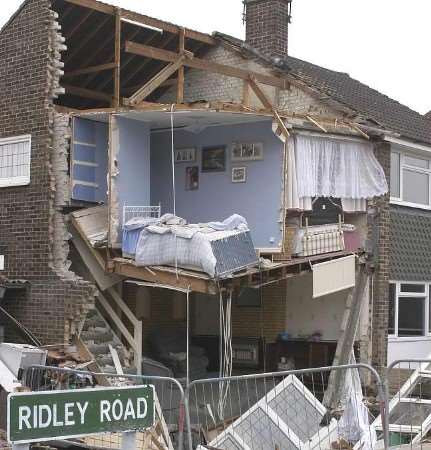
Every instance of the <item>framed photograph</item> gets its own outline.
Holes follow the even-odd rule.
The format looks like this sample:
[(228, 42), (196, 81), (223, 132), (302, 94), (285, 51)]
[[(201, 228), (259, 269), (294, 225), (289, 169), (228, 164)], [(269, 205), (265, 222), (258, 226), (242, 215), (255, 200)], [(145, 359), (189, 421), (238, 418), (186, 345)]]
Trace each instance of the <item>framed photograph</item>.
[(263, 160), (263, 143), (238, 143), (232, 143), (231, 158), (232, 161), (250, 161)]
[(247, 168), (245, 167), (233, 167), (232, 170), (232, 182), (235, 183), (245, 183), (247, 179)]
[(174, 156), (175, 154), (175, 163), (192, 162), (196, 161), (196, 148), (186, 148), (182, 149), (175, 149)]
[(186, 191), (198, 190), (199, 188), (199, 167), (197, 166), (193, 166), (191, 167), (187, 167), (186, 170), (186, 185), (185, 187)]
[(202, 172), (224, 172), (226, 169), (226, 146), (218, 146), (216, 147), (208, 147), (202, 149)]

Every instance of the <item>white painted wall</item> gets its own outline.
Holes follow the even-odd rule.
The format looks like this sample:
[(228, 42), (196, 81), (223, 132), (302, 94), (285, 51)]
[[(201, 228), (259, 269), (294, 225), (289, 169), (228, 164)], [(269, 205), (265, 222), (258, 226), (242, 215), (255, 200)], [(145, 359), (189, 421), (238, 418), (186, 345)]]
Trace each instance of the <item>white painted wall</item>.
[(310, 335), (317, 331), (322, 332), (322, 339), (329, 340), (338, 340), (340, 327), (346, 300), (348, 294), (347, 290), (321, 297), (317, 299), (312, 299), (312, 274), (308, 274), (303, 276), (294, 278), (288, 280), (287, 289), (287, 301), (286, 305), (287, 311), (286, 330), (292, 337), (296, 337), (300, 335)]

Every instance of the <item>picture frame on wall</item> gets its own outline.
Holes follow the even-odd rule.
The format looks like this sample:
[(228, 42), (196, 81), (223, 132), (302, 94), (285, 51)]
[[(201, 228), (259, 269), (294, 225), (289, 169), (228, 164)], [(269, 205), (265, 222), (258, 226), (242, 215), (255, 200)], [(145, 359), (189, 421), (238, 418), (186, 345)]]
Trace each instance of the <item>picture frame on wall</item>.
[(246, 183), (247, 179), (247, 167), (233, 167), (232, 170), (232, 183)]
[(174, 154), (175, 159), (175, 163), (195, 162), (196, 160), (196, 148), (190, 147), (192, 148), (175, 149)]
[(226, 172), (226, 146), (215, 146), (213, 147), (207, 147), (202, 149), (202, 172)]
[(192, 166), (190, 167), (186, 167), (186, 183), (185, 190), (188, 191), (198, 190), (199, 188), (199, 167), (197, 166)]
[(231, 153), (231, 160), (235, 162), (236, 161), (258, 161), (264, 159), (264, 154), (263, 143), (246, 143), (236, 142), (232, 144)]

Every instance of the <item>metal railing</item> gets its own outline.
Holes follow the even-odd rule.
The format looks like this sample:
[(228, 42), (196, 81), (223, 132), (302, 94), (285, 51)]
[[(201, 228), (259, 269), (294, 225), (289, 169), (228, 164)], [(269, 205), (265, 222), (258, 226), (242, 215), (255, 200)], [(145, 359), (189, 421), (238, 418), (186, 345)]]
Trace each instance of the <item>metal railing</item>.
[[(151, 430), (136, 430), (136, 449), (143, 450), (150, 448), (165, 448), (169, 450), (182, 450), (184, 445), (185, 395), (183, 387), (177, 379), (156, 376), (134, 375), (121, 375), (106, 373), (100, 373), (64, 368), (41, 366), (34, 365), (24, 370), (21, 383), (33, 391), (44, 391), (91, 388), (97, 385), (121, 386), (134, 385), (154, 385), (156, 397), (155, 399), (156, 425)], [(124, 433), (105, 433), (85, 438), (85, 444), (99, 448), (107, 448), (118, 449), (123, 448)], [(149, 447), (152, 439), (153, 445)], [(155, 442), (158, 438), (159, 442)]]
[(421, 448), (427, 435), (431, 430), (431, 359), (404, 359), (392, 362), (387, 368), (385, 379), (388, 402), (387, 409), (387, 414), (384, 421), (377, 419), (373, 425), (378, 430), (382, 429), (387, 436), (388, 445), (393, 448), (403, 446)]
[[(374, 368), (364, 364), (353, 364), (343, 366), (298, 370), (192, 381), (186, 392), (187, 445), (190, 450), (202, 450), (206, 448), (255, 450), (256, 449), (293, 449), (359, 448), (371, 450), (376, 448), (377, 438), (381, 439), (384, 447), (384, 434), (377, 436), (371, 424), (373, 418), (379, 415), (385, 418), (386, 402), (385, 385)], [(346, 388), (340, 393), (337, 404), (334, 408), (327, 408), (322, 402), (324, 393), (327, 388), (331, 371), (342, 371)], [(361, 383), (361, 379), (371, 379), (371, 383)]]

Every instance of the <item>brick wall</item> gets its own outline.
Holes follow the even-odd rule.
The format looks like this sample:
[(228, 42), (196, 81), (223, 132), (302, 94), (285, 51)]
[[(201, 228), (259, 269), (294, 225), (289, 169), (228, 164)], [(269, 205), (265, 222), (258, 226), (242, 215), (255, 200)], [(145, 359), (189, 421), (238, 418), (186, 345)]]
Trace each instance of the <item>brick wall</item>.
[(263, 288), (262, 295), (262, 304), (261, 308), (240, 307), (233, 305), (232, 312), (232, 331), (234, 337), (264, 337), (267, 343), (275, 341), (278, 334), (286, 330), (286, 316), (288, 306), (286, 296), (286, 289), (287, 291), (286, 280), (285, 281)]
[[(385, 367), (387, 362), (388, 311), (389, 305), (390, 241), (390, 219), (389, 194), (375, 200), (374, 205), (376, 209), (376, 214), (370, 226), (369, 235), (370, 239), (375, 245), (374, 250), (375, 270), (373, 282), (373, 300), (370, 304), (372, 321), (371, 326), (371, 361), (373, 365), (379, 368)], [(375, 152), (377, 158), (384, 169), (389, 184), (390, 177), (390, 145), (386, 143), (377, 144)]]
[[(281, 282), (263, 289), (263, 304), (261, 308), (232, 306), (232, 331), (234, 337), (264, 337), (268, 343), (274, 341), (279, 333), (286, 329), (286, 282)], [(143, 319), (143, 344), (144, 352), (148, 351), (148, 335), (155, 329), (165, 329), (186, 328), (186, 322), (185, 309), (183, 319), (175, 319), (173, 315), (175, 292), (162, 289), (150, 289), (150, 317)], [(123, 285), (123, 298), (133, 312), (136, 312), (136, 301), (139, 301), (138, 294), (138, 286), (127, 283)], [(194, 320), (193, 303), (200, 300), (191, 296), (191, 329), (194, 330)], [(213, 299), (218, 305), (218, 298)]]
[[(54, 59), (59, 57), (53, 39), (53, 27), (54, 17), (48, 0), (28, 0), (0, 34), (0, 137), (8, 137), (30, 133), (32, 137), (31, 155), (31, 184), (27, 186), (0, 189), (0, 237), (6, 258), (4, 275), (12, 279), (27, 279), (30, 283), (26, 295), (10, 292), (2, 305), (45, 343), (62, 342), (73, 328), (80, 310), (93, 301), (93, 287), (82, 281), (66, 270), (66, 260), (54, 262), (53, 251), (54, 245), (55, 215), (59, 213), (55, 202), (56, 182), (55, 173), (52, 169), (53, 139), (52, 134), (54, 112), (52, 106), (53, 92), (57, 89), (58, 81), (53, 73)], [(8, 326), (6, 332), (13, 328)]]
[(288, 37), (289, 9), (287, 0), (246, 0), (246, 40), (248, 44), (265, 54), (282, 58), (288, 55)]

